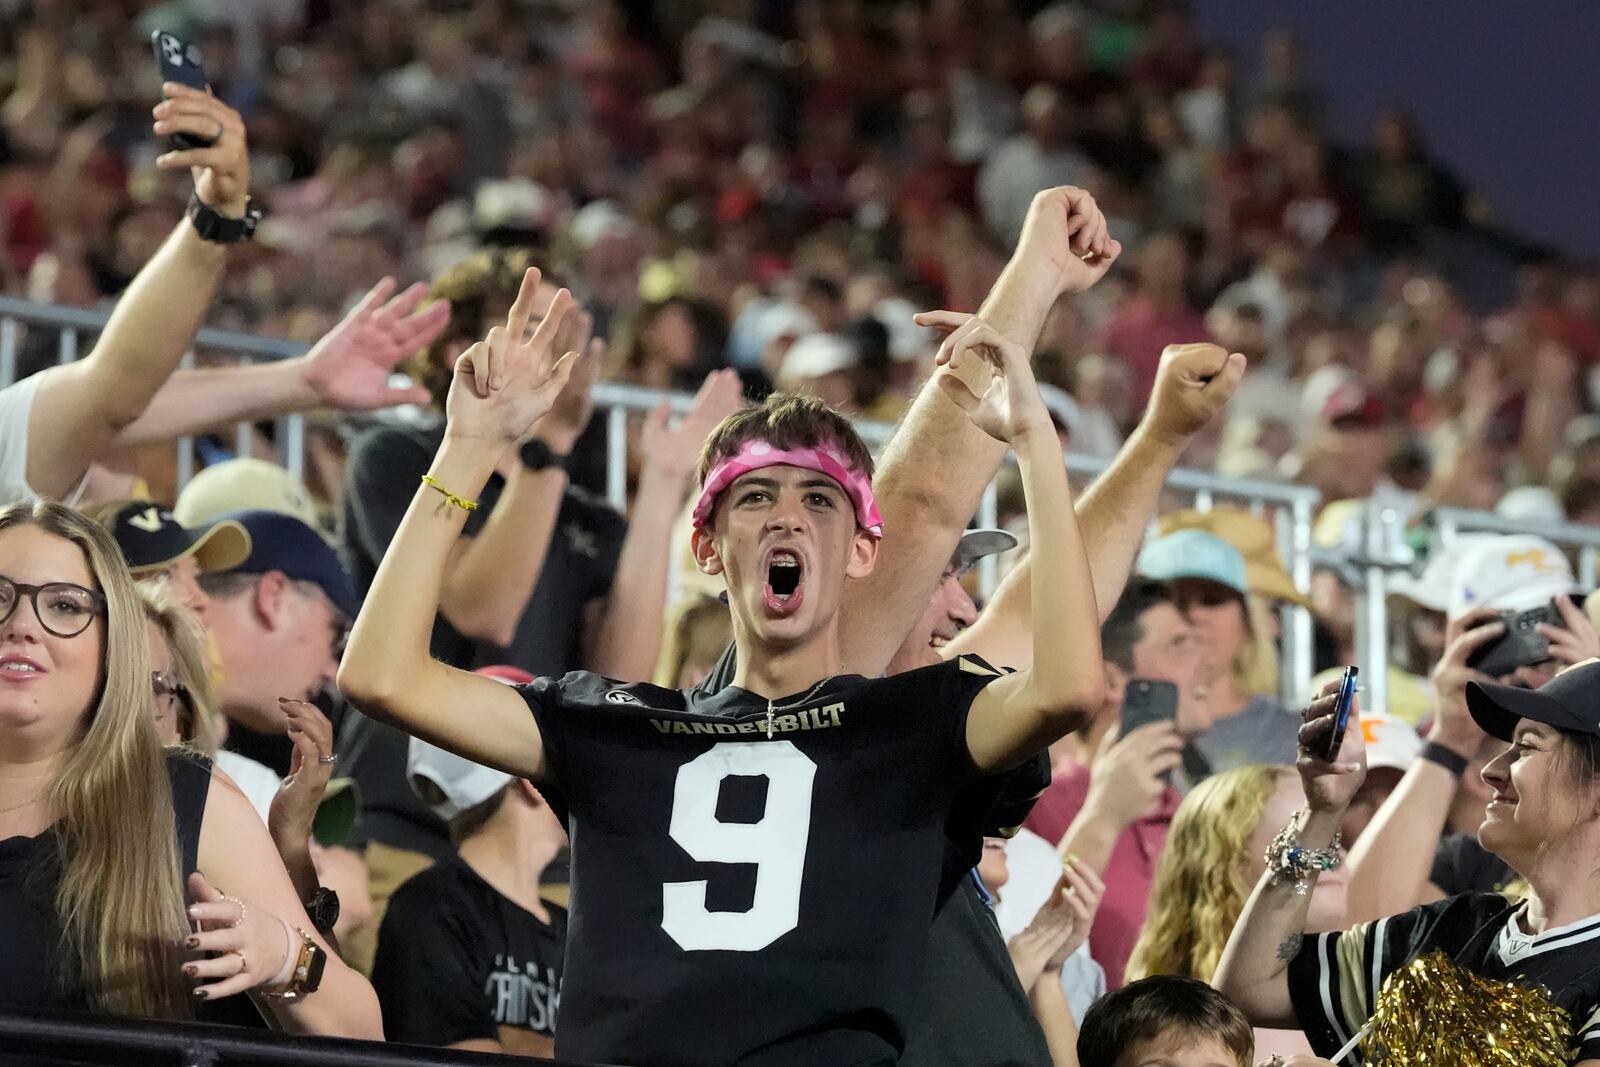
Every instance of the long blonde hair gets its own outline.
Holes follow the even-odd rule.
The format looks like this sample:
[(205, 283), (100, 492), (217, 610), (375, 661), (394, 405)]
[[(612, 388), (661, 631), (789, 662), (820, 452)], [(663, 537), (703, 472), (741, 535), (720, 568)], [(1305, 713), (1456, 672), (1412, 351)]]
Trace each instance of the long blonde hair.
[(187, 720), (180, 716), (179, 723), (180, 740), (183, 744), (204, 755), (213, 755), (222, 738), (222, 719), (216, 707), (204, 650), (202, 627), (193, 612), (175, 600), (163, 584), (141, 581), (136, 586), (146, 617), (160, 628), (172, 656), (173, 673), (187, 692), (189, 712)]
[(1126, 967), (1127, 982), (1154, 975), (1181, 975), (1209, 982), (1251, 889), (1244, 861), (1251, 840), (1274, 793), (1290, 768), (1250, 764), (1214, 775), (1192, 789), (1175, 813), (1151, 889), (1151, 909)]
[(142, 608), (132, 579), (113, 540), (104, 529), (68, 507), (33, 500), (0, 508), (0, 529), (30, 525), (75, 544), (83, 553), (107, 601), (100, 688), (83, 715), (82, 735), (69, 751), (47, 795), (56, 823), (60, 877), (54, 905), (66, 945), (66, 974), (86, 987), (93, 1008), (112, 1014), (177, 1017), (193, 1014), (180, 980), (181, 942), (187, 935), (170, 781), (153, 722), (149, 654)]

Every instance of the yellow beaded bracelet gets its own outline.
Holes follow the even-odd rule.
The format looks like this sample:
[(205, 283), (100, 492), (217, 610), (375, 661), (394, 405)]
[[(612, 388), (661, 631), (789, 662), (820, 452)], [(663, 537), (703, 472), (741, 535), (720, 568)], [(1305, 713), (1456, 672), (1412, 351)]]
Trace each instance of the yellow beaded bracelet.
[(475, 511), (478, 507), (478, 503), (455, 494), (451, 492), (431, 476), (426, 474), (421, 477), (422, 483), (438, 491), (445, 497), (447, 504), (458, 507), (467, 512)]

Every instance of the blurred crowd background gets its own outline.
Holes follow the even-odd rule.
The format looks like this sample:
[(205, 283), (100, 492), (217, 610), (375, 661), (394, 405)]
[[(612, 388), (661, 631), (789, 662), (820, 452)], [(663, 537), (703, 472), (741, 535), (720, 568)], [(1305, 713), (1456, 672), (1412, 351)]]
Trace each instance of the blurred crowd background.
[[(1067, 182), (1091, 189), (1127, 250), (1111, 282), (1056, 311), (1039, 346), (1040, 376), (1071, 394), (1061, 406), (1075, 450), (1109, 455), (1141, 409), (1163, 344), (1210, 337), (1251, 357), (1252, 372), (1225, 425), (1187, 454), (1186, 466), (1311, 484), (1329, 501), (1389, 492), (1410, 513), (1436, 503), (1502, 509), (1519, 518), (1600, 520), (1600, 425), (1588, 419), (1600, 339), (1600, 275), (1505, 235), (1467, 182), (1436, 161), (1400, 103), (1374, 116), (1365, 143), (1333, 144), (1323, 132), (1324, 99), (1303, 71), (1302, 41), (1269, 29), (1252, 55), (1209, 44), (1181, 5), (1124, 0), (1045, 5), (1018, 0), (727, 2), (299, 2), (80, 3), (8, 3), (0, 40), (0, 276), (8, 293), (87, 308), (111, 301), (172, 227), (187, 191), (155, 172), (147, 111), (159, 94), (147, 31), (158, 24), (199, 43), (215, 92), (243, 113), (250, 136), (254, 191), (269, 213), (256, 242), (239, 251), (211, 320), (219, 326), (311, 341), (380, 276), (427, 279), (487, 245), (534, 245), (576, 288), (611, 343), (606, 377), (662, 388), (692, 388), (715, 366), (813, 391), (871, 418), (894, 418), (934, 349), (907, 317), (917, 307), (975, 308), (999, 271), (1035, 190)], [(1451, 242), (1466, 232), (1501, 260), (1515, 290), (1483, 307), (1467, 302), (1452, 275)], [(337, 514), (345, 422), (316, 433), (310, 487)], [(170, 449), (124, 457), (120, 467), (170, 497)], [(30, 358), (53, 361), (55, 346), (38, 336)]]

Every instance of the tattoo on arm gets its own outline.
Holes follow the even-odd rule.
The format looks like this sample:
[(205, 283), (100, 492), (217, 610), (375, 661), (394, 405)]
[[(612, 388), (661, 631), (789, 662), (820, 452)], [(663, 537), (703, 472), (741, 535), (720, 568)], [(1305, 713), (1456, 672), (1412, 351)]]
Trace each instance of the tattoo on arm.
[(1295, 934), (1281, 942), (1277, 949), (1277, 958), (1286, 962), (1291, 961), (1299, 955), (1303, 942), (1301, 936)]

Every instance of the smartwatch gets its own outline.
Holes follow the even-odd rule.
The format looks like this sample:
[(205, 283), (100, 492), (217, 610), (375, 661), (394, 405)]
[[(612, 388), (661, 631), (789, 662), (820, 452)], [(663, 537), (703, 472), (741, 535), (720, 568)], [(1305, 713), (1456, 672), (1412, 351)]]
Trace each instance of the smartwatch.
[(254, 234), (263, 214), (261, 209), (252, 198), (247, 197), (244, 217), (234, 218), (220, 214), (200, 200), (197, 194), (191, 194), (187, 214), (199, 236), (210, 243), (229, 244), (250, 239)]
[(293, 1001), (315, 992), (319, 988), (326, 965), (326, 955), (320, 946), (307, 934), (298, 928), (293, 929), (301, 941), (294, 963), (288, 988), (280, 992), (272, 993), (261, 991), (262, 995), (272, 1000)]
[(529, 471), (536, 472), (553, 468), (563, 468), (568, 458), (565, 454), (556, 453), (543, 439), (535, 437), (528, 440), (520, 448), (520, 457), (524, 468)]
[(327, 887), (319, 887), (309, 900), (304, 902), (304, 908), (313, 925), (319, 932), (327, 934), (332, 931), (341, 914), (341, 904), (337, 892)]

